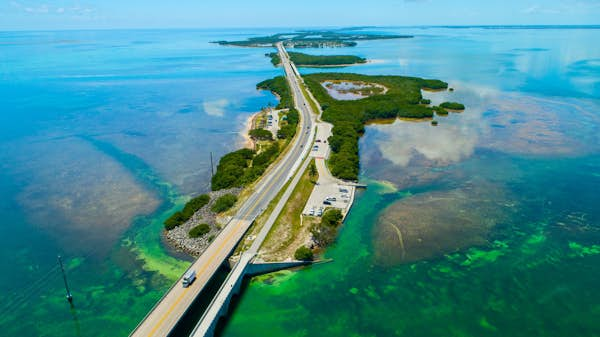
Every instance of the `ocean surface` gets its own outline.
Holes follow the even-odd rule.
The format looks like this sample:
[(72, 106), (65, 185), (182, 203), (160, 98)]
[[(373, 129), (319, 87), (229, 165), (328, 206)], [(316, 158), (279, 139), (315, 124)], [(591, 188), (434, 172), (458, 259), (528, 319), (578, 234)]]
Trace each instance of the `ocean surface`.
[[(466, 111), (439, 118), (437, 128), (427, 122), (392, 121), (369, 125), (361, 141), (361, 180), (369, 186), (359, 194), (334, 246), (324, 253), (334, 262), (254, 278), (248, 285), (220, 334), (229, 336), (599, 336), (600, 294), (596, 289), (600, 273), (600, 49), (600, 29), (439, 28), (368, 29), (372, 31), (416, 35), (411, 39), (360, 42), (355, 48), (304, 50), (314, 54), (356, 54), (372, 62), (335, 71), (428, 77), (448, 81), (454, 92), (424, 92), (435, 103), (451, 100), (466, 104)], [(161, 221), (190, 196), (208, 191), (209, 153), (219, 156), (242, 145), (241, 131), (248, 115), (276, 100), (270, 93), (256, 91), (255, 83), (282, 73), (264, 55), (269, 49), (224, 47), (209, 43), (274, 33), (282, 30), (221, 30), (0, 32), (0, 282), (0, 324), (3, 336), (126, 336), (185, 268), (190, 260), (166, 248), (160, 239)], [(76, 305), (71, 309), (64, 297), (63, 281), (55, 259), (62, 254)], [(328, 69), (300, 69), (306, 73)]]

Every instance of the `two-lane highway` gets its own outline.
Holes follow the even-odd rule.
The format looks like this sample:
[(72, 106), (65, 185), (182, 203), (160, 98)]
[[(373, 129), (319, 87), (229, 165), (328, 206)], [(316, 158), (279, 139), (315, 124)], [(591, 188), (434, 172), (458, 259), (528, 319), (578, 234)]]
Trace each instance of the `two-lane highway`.
[(301, 123), (298, 133), (285, 156), (270, 169), (257, 184), (254, 192), (243, 204), (236, 215), (216, 238), (204, 253), (189, 267), (197, 272), (197, 280), (187, 288), (182, 288), (181, 279), (177, 281), (129, 336), (143, 337), (167, 336), (173, 329), (198, 295), (218, 269), (228, 257), (256, 217), (263, 212), (299, 166), (310, 147), (314, 122), (308, 103), (304, 97), (300, 88), (299, 77), (292, 65), (286, 52), (282, 45), (278, 43), (277, 47), (283, 64), (287, 79), (293, 94), (295, 105), (301, 115)]

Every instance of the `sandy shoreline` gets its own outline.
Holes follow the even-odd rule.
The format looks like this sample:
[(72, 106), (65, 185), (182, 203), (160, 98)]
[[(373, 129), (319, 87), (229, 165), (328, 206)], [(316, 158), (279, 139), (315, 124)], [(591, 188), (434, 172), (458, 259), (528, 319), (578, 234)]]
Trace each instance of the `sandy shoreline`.
[(251, 138), (249, 134), (250, 130), (254, 129), (254, 124), (256, 117), (262, 112), (257, 112), (248, 116), (244, 125), (244, 128), (240, 131), (240, 135), (242, 136), (244, 140), (242, 141), (241, 146), (244, 148), (254, 149), (255, 145), (255, 143)]

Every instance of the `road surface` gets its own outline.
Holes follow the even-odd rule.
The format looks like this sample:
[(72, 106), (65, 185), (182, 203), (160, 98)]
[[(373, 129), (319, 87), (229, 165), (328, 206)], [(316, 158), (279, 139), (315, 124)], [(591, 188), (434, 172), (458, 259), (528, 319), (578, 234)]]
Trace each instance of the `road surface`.
[(205, 252), (189, 267), (197, 272), (197, 279), (188, 288), (183, 288), (179, 279), (129, 336), (136, 337), (165, 337), (169, 334), (210, 279), (227, 258), (258, 215), (263, 212), (300, 165), (310, 146), (314, 120), (307, 101), (302, 94), (298, 81), (297, 72), (289, 60), (287, 53), (281, 44), (277, 44), (278, 49), (295, 101), (295, 105), (301, 115), (301, 124), (294, 142), (289, 145), (291, 148), (279, 162), (263, 176), (257, 184), (254, 192), (244, 203), (234, 217), (215, 239)]

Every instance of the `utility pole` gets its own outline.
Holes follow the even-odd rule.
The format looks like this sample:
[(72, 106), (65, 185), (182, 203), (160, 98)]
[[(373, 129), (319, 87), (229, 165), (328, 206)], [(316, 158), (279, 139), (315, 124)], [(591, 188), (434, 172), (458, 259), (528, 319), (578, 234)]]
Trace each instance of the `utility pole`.
[(211, 175), (211, 180), (214, 174), (213, 161), (213, 154), (211, 150), (210, 155), (210, 159)]
[(66, 291), (66, 297), (68, 301), (68, 302), (72, 304), (73, 300), (73, 298), (69, 288), (66, 275), (62, 261), (60, 254), (58, 257), (58, 261), (61, 269), (65, 287)]

